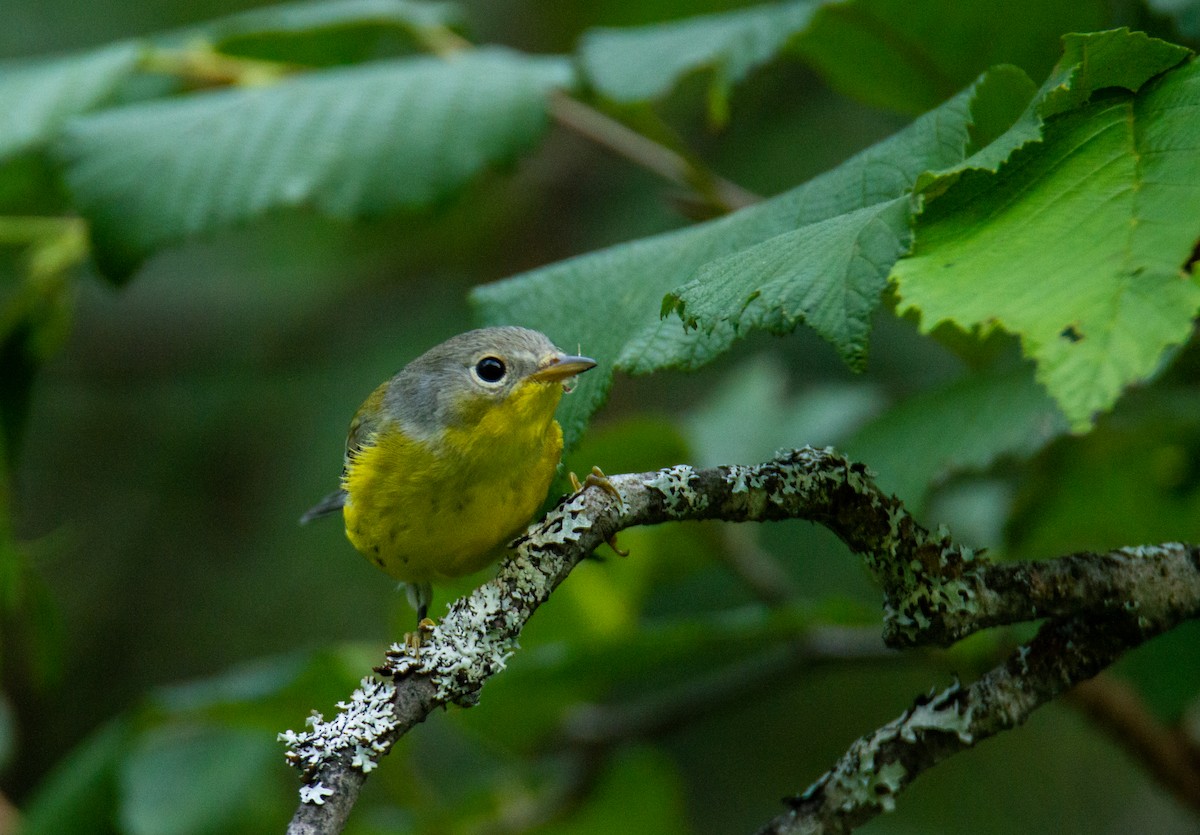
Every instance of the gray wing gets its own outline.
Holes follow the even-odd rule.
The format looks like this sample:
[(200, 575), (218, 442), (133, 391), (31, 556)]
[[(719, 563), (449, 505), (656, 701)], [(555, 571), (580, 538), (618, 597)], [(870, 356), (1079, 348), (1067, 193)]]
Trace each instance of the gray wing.
[[(360, 408), (352, 420), (346, 443), (343, 472), (361, 445), (368, 442), (377, 430), (378, 418), (385, 391), (390, 383), (385, 383), (378, 387)], [(313, 520), (337, 513), (343, 508), (347, 495), (344, 489), (338, 489), (325, 497), (300, 517), (299, 523), (303, 525)]]

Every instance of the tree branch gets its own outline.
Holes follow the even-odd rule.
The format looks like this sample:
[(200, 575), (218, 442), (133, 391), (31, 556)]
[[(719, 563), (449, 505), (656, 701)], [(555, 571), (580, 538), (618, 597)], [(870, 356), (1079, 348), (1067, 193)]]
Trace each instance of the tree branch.
[(793, 809), (765, 829), (773, 832), (844, 831), (892, 806), (896, 794), (924, 769), (994, 733), (1021, 723), (1038, 706), (1099, 671), (1124, 651), (1200, 612), (1200, 557), (1195, 547), (1176, 544), (1068, 557), (1044, 562), (994, 564), (951, 540), (947, 531), (930, 532), (916, 522), (897, 499), (879, 492), (865, 467), (830, 451), (804, 447), (757, 466), (737, 465), (700, 470), (681, 465), (655, 472), (609, 478), (620, 499), (602, 490), (585, 490), (568, 496), (516, 541), (494, 579), (455, 603), (425, 640), (418, 654), (394, 644), (377, 670), (383, 681), (368, 677), (332, 721), (314, 715), (308, 731), (280, 734), (289, 747), (288, 760), (303, 772), (305, 783), (289, 833), (337, 833), (345, 822), (367, 774), (399, 738), (441, 704), (474, 705), (485, 681), (503, 668), (525, 623), (581, 560), (623, 528), (679, 520), (767, 521), (796, 518), (824, 524), (864, 559), (884, 590), (884, 638), (891, 647), (949, 643), (984, 626), (1052, 617), (1032, 642), (968, 688), (955, 687), (918, 703), (902, 717), (857, 742), (833, 770), (793, 802)]
[(1071, 694), (1071, 701), (1145, 767), (1181, 803), (1200, 813), (1200, 743), (1190, 738), (1182, 728), (1166, 726), (1153, 714), (1139, 693), (1131, 684), (1111, 674), (1102, 673), (1091, 680), (1080, 684)]
[(911, 708), (895, 720), (853, 743), (836, 765), (799, 796), (789, 801), (793, 808), (759, 829), (759, 835), (789, 835), (849, 832), (883, 812), (894, 810), (896, 796), (923, 771), (995, 734), (1021, 725), (1035, 709), (1106, 667), (1127, 650), (1176, 625), (1183, 617), (1151, 622), (1125, 616), (1108, 619), (1070, 618), (1048, 622), (1030, 643), (1017, 649), (1006, 661), (965, 689), (957, 682), (939, 694), (918, 699)]

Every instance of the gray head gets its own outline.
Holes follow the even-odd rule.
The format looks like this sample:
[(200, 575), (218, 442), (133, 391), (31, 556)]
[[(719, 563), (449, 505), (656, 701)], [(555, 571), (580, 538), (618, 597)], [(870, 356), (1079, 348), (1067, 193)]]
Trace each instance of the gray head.
[(468, 331), (435, 346), (411, 362), (392, 379), (384, 398), (384, 410), (398, 418), (402, 426), (415, 435), (427, 437), (443, 426), (470, 422), (489, 404), (505, 400), (519, 384), (531, 381), (546, 385), (564, 385), (567, 380), (595, 366), (590, 358), (564, 354), (541, 332), (519, 327), (496, 327)]

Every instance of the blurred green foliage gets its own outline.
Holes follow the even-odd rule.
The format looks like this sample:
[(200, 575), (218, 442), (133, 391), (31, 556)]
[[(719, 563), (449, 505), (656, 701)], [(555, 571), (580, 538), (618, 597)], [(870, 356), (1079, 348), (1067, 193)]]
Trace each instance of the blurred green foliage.
[[(1179, 44), (1196, 35), (1194, 3), (856, 1), (752, 7), (725, 0), (560, 4), (346, 0), (254, 9), (239, 2), (86, 4), (16, 0), (0, 30), (0, 170), (0, 629), (0, 786), (31, 832), (277, 832), (295, 806), (297, 785), (274, 734), (336, 704), (412, 621), (402, 597), (346, 543), (336, 524), (298, 529), (297, 515), (336, 482), (347, 419), (370, 389), (428, 346), (481, 320), (531, 323), (604, 362), (564, 404), (572, 470), (642, 471), (676, 463), (755, 462), (781, 446), (836, 444), (867, 463), (916, 510), (999, 556), (1027, 558), (1144, 542), (1200, 539), (1200, 414), (1194, 395), (1200, 361), (1190, 330), (1196, 289), (1184, 267), (1196, 239), (1194, 157), (1156, 155), (1155, 188), (1132, 199), (1131, 153), (1189, 137), (1196, 120), (1169, 121), (1163, 101), (1196, 114), (1195, 68), (1182, 49), (1122, 32), (1060, 41), (1060, 35), (1130, 25)], [(1020, 632), (982, 636), (948, 652), (803, 661), (788, 649), (814, 629), (877, 627), (879, 597), (863, 570), (825, 530), (788, 522), (747, 531), (701, 523), (623, 532), (629, 559), (603, 551), (580, 567), (531, 622), (507, 670), (486, 686), (480, 707), (437, 714), (406, 738), (371, 777), (348, 832), (723, 832), (753, 829), (830, 765), (851, 740), (897, 715), (917, 693), (992, 665)], [(1085, 720), (1056, 704), (1021, 729), (930, 772), (869, 832), (1091, 832), (1102, 826), (1191, 832), (1197, 822)], [(652, 175), (551, 124), (543, 93), (560, 85), (684, 155), (701, 181), (714, 171), (775, 198), (721, 219), (689, 225)], [(1166, 723), (1200, 711), (1200, 643), (1194, 623), (1130, 655), (1118, 667)], [(1175, 295), (1146, 292), (1148, 314), (1122, 318), (1104, 305), (1148, 270)], [(581, 746), (571, 732), (599, 714), (639, 718), (607, 745)], [(782, 600), (767, 600), (744, 573), (747, 560), (772, 567)], [(981, 260), (959, 285), (920, 284), (952, 261)], [(1123, 247), (1115, 229), (1166, 216), (1151, 238)], [(1077, 331), (1053, 329), (1092, 281)], [(1072, 357), (1047, 380), (1046, 340)], [(462, 39), (499, 46), (441, 61)], [(483, 578), (438, 589), (436, 607)], [(1115, 112), (1137, 126), (1131, 138), (1112, 132)], [(1055, 305), (1035, 298), (1057, 276)]]

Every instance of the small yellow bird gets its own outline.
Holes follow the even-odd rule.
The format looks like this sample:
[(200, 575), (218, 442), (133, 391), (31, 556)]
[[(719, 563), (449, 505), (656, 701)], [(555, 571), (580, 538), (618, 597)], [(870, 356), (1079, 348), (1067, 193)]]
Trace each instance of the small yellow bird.
[(591, 358), (565, 354), (541, 333), (515, 326), (472, 330), (433, 347), (379, 387), (366, 400), (351, 421), (340, 488), (302, 516), (301, 523), (342, 510), (348, 539), (366, 558), (406, 585), (409, 600), (423, 622), (432, 598), (431, 582), (465, 575), (482, 569), (498, 557), (504, 544), (528, 523), (544, 501), (560, 460), (564, 437), (553, 415), (564, 391), (569, 391), (573, 377), (597, 365)]

